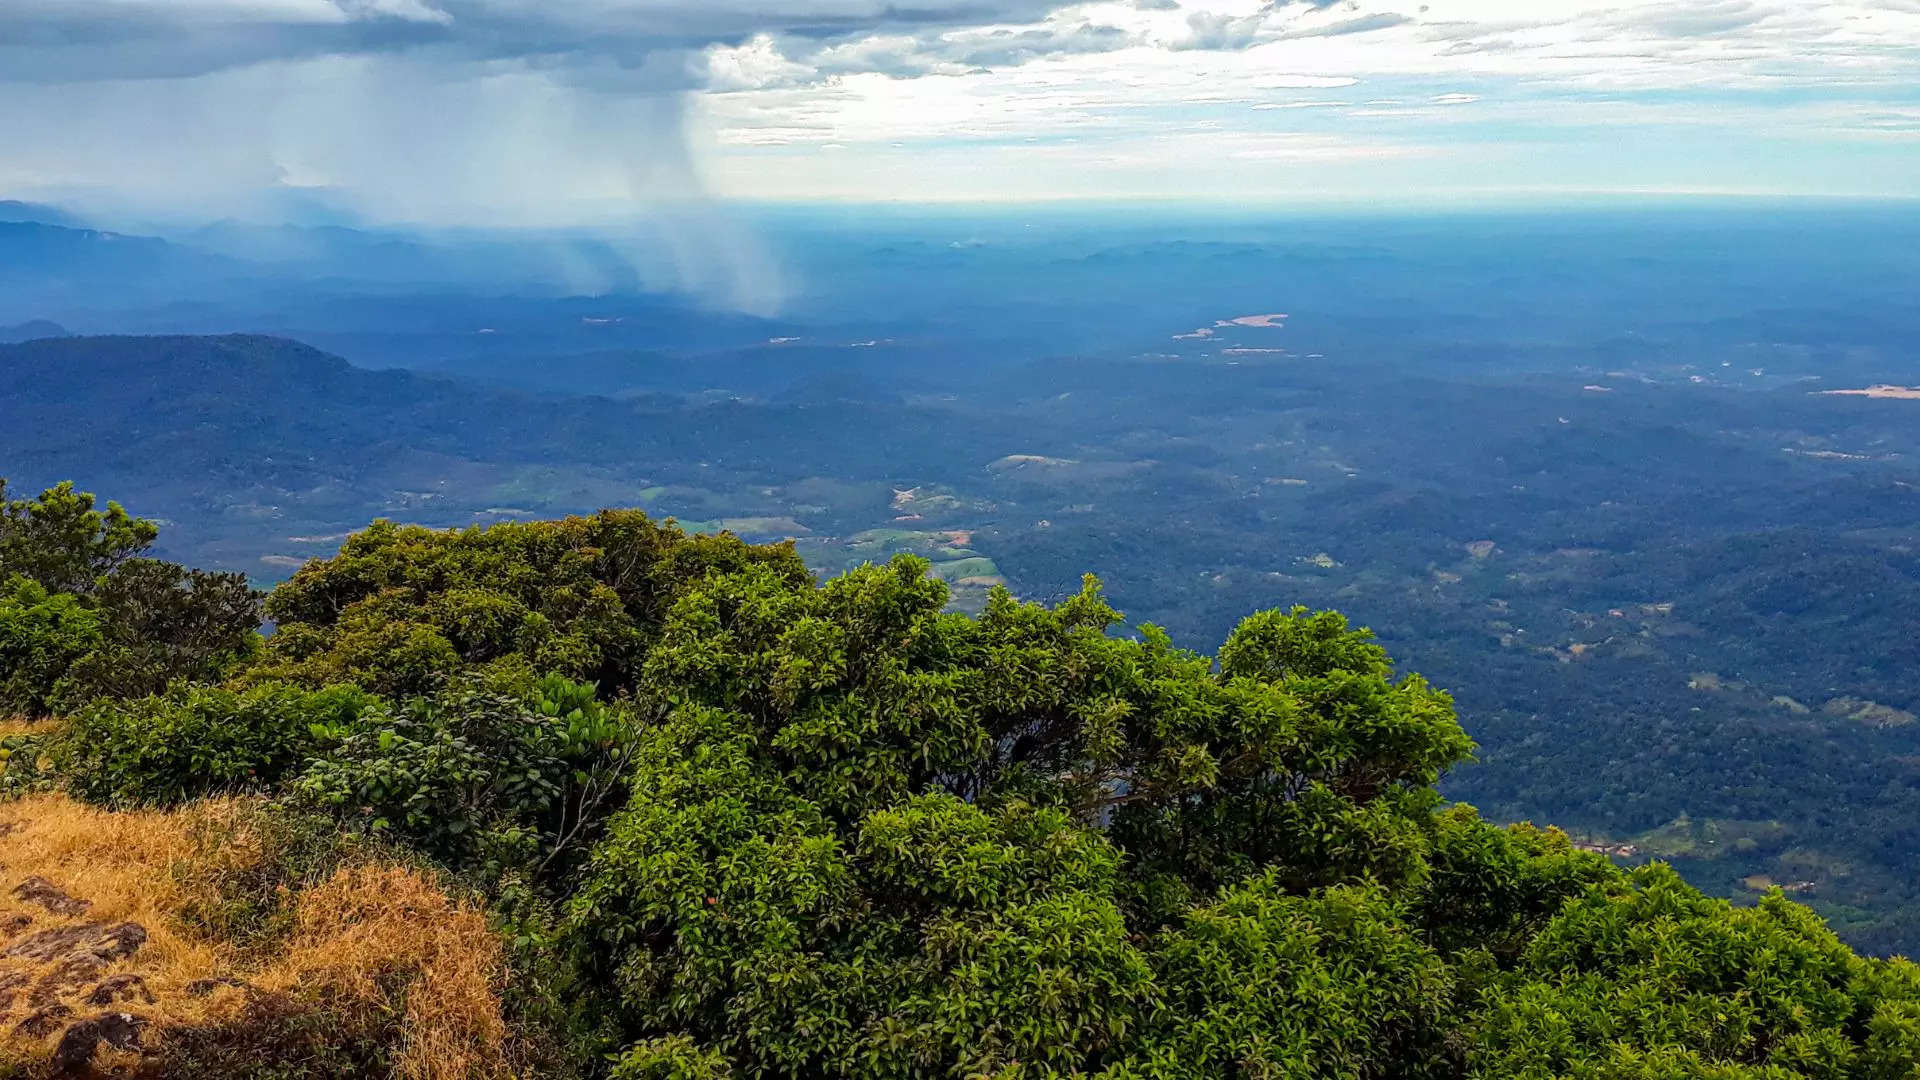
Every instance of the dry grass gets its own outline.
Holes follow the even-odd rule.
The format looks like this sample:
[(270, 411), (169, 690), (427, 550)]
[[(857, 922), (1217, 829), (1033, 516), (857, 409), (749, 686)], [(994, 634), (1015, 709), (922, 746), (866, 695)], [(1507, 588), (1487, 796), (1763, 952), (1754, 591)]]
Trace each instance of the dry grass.
[(398, 867), (345, 867), (298, 899), (296, 929), (285, 956), (258, 981), (261, 986), (290, 991), (315, 991), (337, 1007), (376, 1013), (389, 1006), (391, 981), (398, 978), (411, 983), (405, 1007), (405, 1048), (396, 1061), (396, 1074), (408, 1080), (448, 1080), (493, 1074), (501, 1068), (505, 1030), (498, 999), (505, 968), (498, 943), (478, 911), (455, 902), (417, 871)]
[[(134, 923), (146, 929), (147, 939), (135, 954), (108, 964), (102, 975), (138, 974), (157, 1001), (140, 1012), (165, 1026), (207, 1022), (211, 999), (190, 997), (183, 992), (188, 983), (227, 971), (231, 961), (216, 944), (200, 941), (175, 926), (170, 916), (181, 901), (166, 868), (187, 851), (188, 839), (183, 817), (158, 813), (108, 813), (92, 810), (59, 796), (35, 796), (0, 805), (0, 821), (12, 827), (0, 845), (0, 920), (9, 943), (37, 932), (92, 923)], [(5, 1010), (6, 1035), (0, 1045), (0, 1059), (35, 1060), (51, 1054), (58, 1032), (36, 1038), (20, 1032), (16, 1023), (32, 1008), (24, 991)], [(14, 894), (18, 884), (33, 876), (43, 877), (69, 896), (91, 902), (83, 913), (62, 915)], [(0, 977), (25, 977), (37, 987), (65, 957), (46, 960), (0, 955)], [(77, 998), (92, 988), (90, 984), (60, 997)], [(67, 1001), (79, 1013), (79, 1001)]]
[[(164, 1045), (169, 1031), (210, 1031), (246, 1023), (252, 1006), (269, 996), (283, 1009), (320, 1010), (342, 1033), (397, 1032), (393, 1072), (407, 1080), (462, 1080), (501, 1074), (504, 1030), (498, 997), (504, 970), (500, 948), (477, 910), (451, 899), (426, 875), (414, 869), (364, 864), (338, 867), (317, 884), (297, 883), (280, 894), (292, 911), (288, 932), (263, 942), (224, 939), (184, 913), (220, 907), (213, 883), (264, 858), (257, 834), (258, 806), (232, 800), (215, 800), (177, 812), (104, 812), (50, 794), (0, 803), (0, 1026), (0, 1062), (45, 1062), (66, 1024), (36, 1034), (19, 1032), (20, 1020), (56, 1001), (76, 1020), (102, 1011), (86, 997), (113, 976), (136, 976), (153, 1001), (138, 993), (112, 1005), (148, 1020), (142, 1046)], [(5, 953), (42, 932), (92, 926), (92, 934), (122, 923), (138, 924), (147, 936), (133, 954), (104, 962), (88, 959), (85, 945), (48, 958)], [(85, 905), (37, 902), (14, 891), (35, 876)], [(225, 980), (215, 992), (188, 992), (192, 983)], [(123, 1056), (103, 1049), (99, 1064)]]

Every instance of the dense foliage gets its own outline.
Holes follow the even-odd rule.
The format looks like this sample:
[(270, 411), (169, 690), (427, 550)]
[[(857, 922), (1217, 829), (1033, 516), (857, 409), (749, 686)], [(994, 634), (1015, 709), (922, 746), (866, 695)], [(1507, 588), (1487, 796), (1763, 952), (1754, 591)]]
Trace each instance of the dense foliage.
[(380, 522), (347, 540), (336, 558), (309, 563), (272, 594), (266, 610), (278, 627), (255, 674), (315, 685), (348, 680), (382, 693), (412, 693), (436, 686), (455, 670), (478, 666), (514, 671), (555, 672), (621, 689), (628, 688), (667, 604), (678, 589), (708, 572), (762, 563), (790, 586), (808, 581), (806, 569), (789, 549), (749, 547), (731, 538), (694, 537), (657, 525), (637, 511), (605, 511), (592, 517), (447, 532)]
[(72, 593), (49, 593), (39, 582), (17, 574), (5, 582), (6, 591), (0, 594), (0, 670), (5, 670), (4, 681), (0, 681), (0, 708), (32, 715), (44, 715), (51, 711), (56, 700), (66, 697), (68, 675), (75, 665), (105, 645), (98, 615)]
[(370, 697), (350, 685), (309, 692), (280, 683), (237, 690), (219, 686), (183, 686), (170, 693), (128, 701), (97, 700), (74, 715), (59, 742), (57, 762), (73, 793), (95, 802), (168, 805), (219, 792), (270, 788), (301, 762), (315, 740), (310, 731), (317, 726), (342, 724), (370, 705)]
[[(1026, 597), (1057, 599), (1093, 569), (1116, 605), (1190, 647), (1212, 648), (1251, 610), (1297, 604), (1343, 610), (1371, 627), (1404, 665), (1452, 691), (1482, 750), (1441, 787), (1499, 820), (1553, 820), (1584, 842), (1632, 845), (1640, 859), (1667, 858), (1707, 892), (1751, 901), (1774, 881), (1819, 910), (1854, 947), (1878, 954), (1920, 950), (1920, 722), (1920, 640), (1910, 630), (1920, 593), (1920, 434), (1911, 403), (1807, 392), (1913, 381), (1911, 317), (1862, 322), (1848, 278), (1885, 284), (1910, 316), (1909, 290), (1852, 258), (1822, 281), (1833, 310), (1803, 309), (1805, 275), (1785, 308), (1720, 321), (1683, 302), (1679, 322), (1616, 335), (1618, 314), (1649, 303), (1647, 251), (1700, 250), (1689, 241), (1625, 240), (1614, 219), (1580, 241), (1613, 243), (1621, 305), (1566, 305), (1567, 275), (1512, 275), (1515, 252), (1568, 249), (1563, 231), (1452, 234), (1423, 273), (1401, 280), (1372, 246), (1302, 244), (1296, 221), (1262, 241), (1134, 246), (1087, 237), (1105, 256), (1025, 266), (1022, 288), (1078, 268), (1103, 282), (1028, 306), (1033, 322), (963, 319), (856, 350), (828, 344), (849, 325), (778, 347), (705, 316), (670, 327), (713, 335), (706, 346), (661, 350), (658, 311), (585, 326), (604, 300), (544, 312), (514, 339), (470, 332), (473, 318), (505, 318), (498, 296), (452, 320), (438, 297), (417, 312), (432, 341), (384, 333), (329, 338), (384, 366), (425, 363), (547, 392), (359, 367), (285, 338), (69, 338), (0, 348), (0, 468), (43, 485), (78, 471), (141, 496), (140, 509), (182, 523), (165, 537), (173, 558), (281, 577), (376, 516), (438, 525), (557, 516), (614, 502), (751, 537), (794, 537), (808, 565), (829, 574), (905, 550), (934, 558), (961, 608), (977, 611), (996, 578)], [(1200, 327), (1244, 304), (1273, 303), (1275, 288), (1317, 312), (1282, 329), (1215, 327), (1211, 338), (1172, 340), (1168, 303), (1187, 304)], [(1379, 297), (1430, 295), (1471, 249), (1486, 275), (1454, 304), (1382, 318)], [(1709, 287), (1750, 302), (1747, 256), (1660, 278), (1667, 298)], [(1154, 304), (1117, 304), (1107, 274), (1137, 284), (1151, 263)], [(849, 264), (835, 279), (877, 297), (892, 280)], [(957, 347), (950, 336), (991, 326), (992, 346)], [(1105, 312), (1073, 331), (1061, 318), (1091, 302)], [(620, 333), (647, 340), (645, 354), (605, 346)], [(1563, 336), (1534, 323), (1595, 322)], [(965, 288), (1005, 279), (968, 270)], [(988, 257), (969, 244), (942, 257)]]
[(556, 859), (595, 837), (594, 824), (612, 808), (610, 797), (620, 789), (635, 733), (634, 719), (625, 707), (610, 707), (596, 699), (594, 687), (551, 674), (520, 695), (468, 683), (394, 706), (379, 705), (310, 729), (315, 743), (304, 769), (289, 788), (296, 801), (349, 818), (359, 814), (367, 829), (397, 838), (457, 866), (482, 863), (495, 874), (508, 867), (545, 871)]
[(142, 556), (159, 534), (155, 523), (130, 516), (117, 502), (97, 511), (94, 498), (65, 482), (31, 499), (8, 500), (4, 478), (0, 478), (0, 665), (0, 710), (40, 716), (58, 707), (72, 708), (98, 697), (124, 698), (159, 692), (174, 681), (221, 678), (257, 648), (261, 603), (242, 575), (205, 572)]
[[(1393, 669), (1384, 649), (1337, 614), (1297, 608), (1248, 616), (1212, 657), (1184, 650), (1151, 625), (1127, 637), (1095, 580), (1051, 607), (995, 591), (977, 617), (948, 610), (949, 588), (910, 555), (815, 583), (786, 547), (754, 548), (730, 536), (693, 538), (631, 511), (444, 533), (379, 523), (275, 592), (273, 642), (223, 681), (92, 703), (31, 746), (35, 777), (97, 802), (154, 805), (240, 788), (269, 793), (288, 816), (406, 847), (488, 901), (520, 973), (518, 1023), (540, 1032), (542, 1071), (639, 1078), (800, 1077), (1410, 1078), (1661, 1078), (1891, 1080), (1920, 1077), (1920, 968), (1852, 954), (1813, 913), (1776, 891), (1751, 908), (1707, 898), (1662, 864), (1624, 871), (1551, 829), (1492, 826), (1433, 786), (1473, 751), (1448, 695)], [(54, 643), (93, 632), (35, 582), (15, 604)]]

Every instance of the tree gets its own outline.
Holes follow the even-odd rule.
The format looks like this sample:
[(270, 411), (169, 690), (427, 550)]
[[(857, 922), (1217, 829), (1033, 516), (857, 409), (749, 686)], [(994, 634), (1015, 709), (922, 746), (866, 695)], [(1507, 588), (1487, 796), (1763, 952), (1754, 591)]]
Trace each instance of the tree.
[(34, 580), (51, 593), (93, 594), (100, 582), (122, 564), (146, 551), (158, 536), (158, 526), (152, 521), (130, 516), (118, 502), (109, 502), (104, 510), (96, 510), (93, 494), (75, 491), (72, 482), (63, 482), (31, 499), (7, 499), (5, 478), (0, 478), (0, 579), (17, 574)]
[[(56, 739), (9, 743), (8, 789), (58, 782), (96, 802), (178, 802), (218, 790), (260, 790), (433, 860), (483, 893), (543, 990), (565, 989), (543, 1012), (619, 1080), (722, 1077), (1531, 1080), (1917, 1080), (1920, 1060), (1920, 968), (1854, 955), (1811, 912), (1775, 892), (1750, 909), (1707, 898), (1660, 864), (1624, 871), (1549, 828), (1494, 826), (1434, 790), (1443, 772), (1473, 752), (1448, 695), (1394, 666), (1366, 629), (1306, 608), (1251, 614), (1212, 656), (1181, 649), (1152, 625), (1125, 637), (1096, 580), (1051, 608), (996, 591), (978, 618), (947, 611), (947, 588), (912, 556), (815, 584), (790, 549), (688, 536), (625, 511), (446, 533), (379, 523), (275, 592), (276, 640), (223, 686), (183, 685), (138, 701), (96, 700)], [(73, 670), (116, 648), (113, 625), (202, 654), (230, 619), (183, 612), (246, 610), (225, 584), (126, 559), (83, 601), (20, 577), (0, 611), (0, 653), (16, 671)], [(582, 670), (610, 679), (606, 701)]]
[[(617, 987), (636, 1036), (692, 1039), (749, 1072), (867, 1076), (1011, 1075), (1019, 1071), (1152, 1076), (1178, 1058), (1195, 1077), (1260, 1057), (1304, 1075), (1379, 1075), (1398, 1054), (1433, 1041), (1447, 977), (1438, 955), (1413, 934), (1386, 888), (1418, 882), (1437, 772), (1469, 749), (1445, 699), (1416, 679), (1392, 681), (1383, 656), (1342, 624), (1310, 616), (1361, 669), (1281, 664), (1278, 647), (1235, 638), (1237, 654), (1274, 653), (1245, 673), (1223, 672), (1150, 630), (1136, 641), (1108, 634), (1116, 616), (1090, 578), (1081, 594), (1052, 610), (996, 594), (979, 620), (942, 612), (947, 593), (908, 556), (805, 589), (759, 567), (706, 577), (670, 609), (638, 687), (675, 708), (641, 738), (631, 804), (615, 818), (570, 906), (571, 925)], [(1285, 1034), (1271, 1015), (1317, 1005), (1314, 987), (1357, 962), (1377, 967), (1348, 1012)]]
[(1146, 1077), (1857, 1077), (1910, 1076), (1919, 999), (1907, 965), (1854, 958), (1805, 910), (1777, 896), (1751, 912), (1706, 899), (1663, 869), (1626, 874), (1552, 830), (1495, 827), (1439, 799), (1432, 784), (1472, 750), (1446, 695), (1393, 669), (1371, 637), (1332, 612), (1270, 611), (1247, 618), (1213, 658), (1177, 649), (1153, 627), (1123, 639), (1094, 581), (1053, 609), (996, 594), (978, 619), (944, 612), (945, 588), (905, 556), (807, 589), (760, 565), (709, 574), (684, 590), (666, 613), (633, 685), (667, 711), (639, 736), (629, 804), (613, 818), (565, 907), (586, 984), (612, 987), (611, 1010), (631, 1043), (617, 1076)]
[(1906, 960), (1872, 961), (1855, 956), (1807, 909), (1775, 890), (1753, 908), (1738, 908), (1700, 894), (1669, 868), (1656, 863), (1590, 888), (1566, 905), (1529, 941), (1517, 965), (1484, 988), (1470, 1006), (1466, 1028), (1472, 1037), (1468, 1074), (1488, 1078), (1528, 1076), (1721, 1077), (1734, 1080), (1804, 1077), (1910, 1078), (1920, 1074), (1920, 970)]
[(159, 534), (154, 522), (131, 517), (117, 502), (95, 511), (95, 497), (63, 482), (31, 500), (7, 500), (0, 479), (0, 578), (8, 594), (0, 607), (0, 707), (32, 714), (75, 708), (96, 697), (134, 698), (157, 693), (176, 680), (218, 680), (258, 648), (261, 600), (239, 573), (211, 573), (141, 556)]
[(812, 579), (790, 547), (752, 547), (731, 536), (689, 536), (671, 525), (657, 525), (639, 511), (624, 510), (554, 521), (441, 531), (380, 521), (349, 538), (335, 558), (310, 562), (271, 594), (266, 613), (278, 623), (256, 677), (292, 679), (313, 686), (350, 680), (375, 691), (403, 696), (434, 690), (457, 670), (474, 665), (562, 675), (595, 683), (612, 694), (627, 688), (661, 616), (681, 588), (709, 572), (762, 565), (793, 586)]
[(200, 571), (160, 560), (137, 558), (122, 562), (102, 580), (92, 599), (107, 639), (101, 649), (76, 662), (68, 674), (70, 704), (94, 697), (132, 698), (160, 692), (176, 681), (217, 681), (258, 652), (261, 598), (242, 574)]

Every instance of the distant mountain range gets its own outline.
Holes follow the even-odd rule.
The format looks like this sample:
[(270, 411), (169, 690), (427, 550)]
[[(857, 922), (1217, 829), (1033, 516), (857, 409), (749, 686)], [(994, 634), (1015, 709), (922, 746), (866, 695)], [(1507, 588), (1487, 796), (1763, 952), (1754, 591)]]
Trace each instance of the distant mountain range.
[(0, 200), (0, 223), (34, 223), (72, 228), (86, 228), (86, 223), (79, 216), (54, 206), (18, 200)]
[[(1209, 228), (1108, 220), (1074, 234), (1009, 223), (817, 224), (791, 271), (804, 299), (782, 319), (709, 311), (687, 295), (402, 284), (316, 276), (322, 266), (405, 259), (435, 237), (225, 225), (161, 240), (36, 222), (0, 228), (0, 326), (47, 319), (0, 348), (0, 471), (20, 490), (65, 478), (163, 519), (168, 557), (274, 580), (376, 516), (445, 527), (621, 506), (765, 539), (794, 538), (811, 565), (832, 570), (906, 550), (928, 557), (969, 604), (1002, 578), (1024, 597), (1057, 597), (1094, 570), (1122, 612), (1163, 625), (1178, 643), (1211, 650), (1248, 610), (1299, 603), (1344, 610), (1457, 700), (1482, 753), (1444, 788), (1503, 820), (1557, 821), (1598, 845), (1676, 860), (1722, 895), (1750, 897), (1768, 881), (1792, 883), (1864, 949), (1920, 949), (1920, 697), (1913, 615), (1920, 603), (1920, 426), (1916, 403), (1814, 392), (1916, 382), (1920, 227), (1881, 216), (1819, 224), (1771, 217), (1702, 245), (1699, 231), (1611, 219), (1277, 224)], [(447, 238), (454, 250), (533, 253), (493, 236)], [(58, 328), (167, 333), (149, 337), (42, 337)], [(1236, 318), (1288, 311), (1284, 327), (1243, 326)]]
[(70, 336), (70, 332), (59, 324), (46, 320), (31, 320), (11, 326), (0, 326), (0, 344), (10, 344), (45, 338), (57, 338)]
[[(952, 422), (950, 412), (889, 401), (807, 397), (753, 405), (728, 398), (638, 393), (623, 399), (545, 394), (406, 371), (365, 369), (297, 341), (260, 335), (48, 338), (0, 346), (0, 469), (23, 487), (73, 477), (104, 493), (123, 493), (148, 513), (191, 520), (169, 534), (203, 562), (231, 551), (241, 568), (256, 572), (263, 525), (249, 514), (287, 515), (328, 530), (400, 511), (411, 519), (458, 525), (499, 504), (559, 511), (596, 509), (640, 488), (683, 485), (688, 492), (711, 492), (712, 511), (739, 505), (737, 490), (801, 478), (940, 468), (953, 449), (925, 435)], [(967, 436), (996, 448), (1023, 443), (1017, 418), (975, 420)], [(546, 478), (509, 500), (520, 475)], [(1057, 436), (1039, 442), (1054, 451), (1067, 445)]]

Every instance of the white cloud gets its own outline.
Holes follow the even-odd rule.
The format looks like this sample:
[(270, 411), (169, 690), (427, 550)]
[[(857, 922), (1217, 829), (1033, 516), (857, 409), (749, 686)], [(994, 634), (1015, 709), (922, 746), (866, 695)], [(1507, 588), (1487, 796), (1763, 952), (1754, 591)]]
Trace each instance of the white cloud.
[(1254, 84), (1255, 88), (1264, 90), (1281, 89), (1336, 89), (1356, 85), (1359, 79), (1347, 76), (1301, 75), (1286, 75), (1286, 76), (1263, 78)]
[[(373, 216), (487, 220), (509, 208), (552, 219), (697, 193), (706, 179), (730, 195), (871, 197), (939, 191), (985, 198), (1047, 182), (1075, 192), (1232, 192), (1499, 183), (1560, 169), (1567, 184), (1625, 184), (1633, 170), (1744, 183), (1755, 170), (1813, 191), (1857, 181), (1890, 192), (1920, 189), (1912, 122), (1920, 76), (1920, 0), (1445, 0), (1369, 0), (1276, 4), (1260, 0), (920, 0), (265, 0), (0, 0), (0, 187), (169, 203), (231, 204), (263, 189), (309, 186)], [(1879, 157), (1823, 160), (1792, 149), (1843, 138)], [(1291, 171), (1207, 173), (1223, 162), (1285, 164)], [(1637, 158), (1616, 149), (1623, 138), (1646, 144)], [(1694, 142), (1683, 155), (1659, 140)]]

